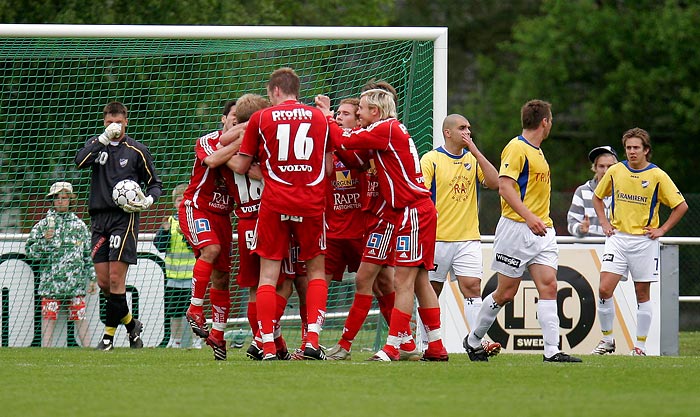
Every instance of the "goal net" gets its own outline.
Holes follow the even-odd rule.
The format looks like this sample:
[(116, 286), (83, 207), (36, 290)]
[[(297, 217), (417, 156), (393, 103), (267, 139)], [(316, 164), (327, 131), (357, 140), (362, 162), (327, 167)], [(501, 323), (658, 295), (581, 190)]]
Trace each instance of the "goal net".
[[(39, 271), (51, 269), (49, 252), (37, 257), (26, 256), (25, 247), (29, 232), (54, 204), (46, 195), (55, 181), (70, 181), (77, 198), (71, 208), (89, 227), (87, 208), (90, 177), (89, 170), (78, 171), (72, 160), (88, 138), (103, 131), (102, 110), (106, 103), (119, 100), (129, 108), (129, 135), (149, 147), (164, 188), (163, 196), (152, 208), (142, 214), (138, 265), (130, 267), (127, 279), (127, 298), (132, 311), (145, 325), (143, 337), (146, 346), (166, 346), (177, 323), (164, 313), (165, 277), (163, 254), (152, 245), (155, 231), (175, 211), (171, 195), (176, 185), (188, 182), (192, 166), (194, 139), (219, 128), (223, 104), (246, 93), (266, 94), (265, 86), (270, 73), (281, 66), (293, 67), (302, 80), (300, 101), (312, 105), (315, 94), (329, 94), (334, 108), (342, 98), (357, 97), (363, 85), (372, 78), (386, 80), (397, 89), (399, 116), (411, 133), (421, 154), (432, 149), (435, 128), (445, 115), (446, 69), (446, 28), (329, 28), (0, 25), (0, 131), (3, 138), (0, 147), (0, 341), (2, 346), (42, 346), (42, 326), (51, 327), (43, 318)], [(86, 321), (70, 321), (64, 308), (60, 308), (51, 340), (52, 346), (95, 346), (103, 331), (104, 301), (98, 294), (87, 294)], [(354, 295), (353, 275), (348, 273), (342, 283), (333, 283), (329, 290), (328, 315), (321, 338), (323, 345), (336, 343)], [(232, 281), (232, 302), (229, 337), (250, 342), (246, 317), (247, 291), (239, 289)], [(375, 349), (383, 339), (383, 321), (375, 306), (355, 344), (355, 349)], [(293, 295), (286, 310), (283, 330), (292, 348), (296, 346), (299, 332), (298, 301)], [(123, 329), (116, 331), (115, 346), (129, 346)], [(185, 327), (185, 347), (191, 332)]]

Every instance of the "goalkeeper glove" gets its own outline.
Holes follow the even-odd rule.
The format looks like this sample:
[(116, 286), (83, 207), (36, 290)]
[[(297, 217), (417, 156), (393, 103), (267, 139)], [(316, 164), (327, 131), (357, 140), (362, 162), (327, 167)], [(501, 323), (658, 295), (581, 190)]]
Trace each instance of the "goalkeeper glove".
[(99, 142), (104, 145), (108, 145), (111, 140), (118, 137), (120, 135), (122, 127), (120, 123), (111, 123), (105, 130), (98, 138)]
[(152, 196), (145, 196), (141, 190), (137, 190), (137, 195), (139, 198), (138, 206), (139, 204), (143, 209), (147, 209), (153, 204), (154, 200)]
[(126, 204), (122, 206), (122, 210), (126, 212), (127, 213), (137, 213), (141, 211), (142, 209), (140, 203), (136, 202), (132, 203), (126, 203)]
[(137, 193), (138, 200), (131, 202), (126, 203), (122, 208), (125, 212), (130, 213), (137, 213), (149, 208), (153, 204), (154, 200), (152, 196), (145, 196), (142, 191), (138, 190)]

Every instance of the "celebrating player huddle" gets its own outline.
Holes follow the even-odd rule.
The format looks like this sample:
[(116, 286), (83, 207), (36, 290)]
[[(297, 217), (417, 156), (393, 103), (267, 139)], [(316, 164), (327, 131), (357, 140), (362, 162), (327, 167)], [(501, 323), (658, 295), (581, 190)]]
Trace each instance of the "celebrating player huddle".
[[(249, 289), (247, 317), (254, 336), (246, 355), (255, 360), (350, 360), (353, 342), (364, 322), (375, 295), (389, 330), (385, 344), (368, 361), (449, 361), (443, 341), (438, 297), (448, 275), (457, 282), (465, 300), (465, 315), (470, 331), (462, 342), (471, 361), (486, 361), (499, 353), (502, 345), (484, 338), (501, 308), (512, 300), (527, 269), (538, 290), (537, 316), (543, 332), (544, 362), (582, 362), (559, 349), (559, 321), (557, 310), (558, 247), (550, 213), (550, 168), (540, 147), (552, 128), (551, 104), (533, 99), (521, 107), (522, 132), (505, 146), (499, 171), (482, 155), (471, 138), (469, 122), (461, 115), (447, 115), (443, 124), (444, 144), (421, 158), (407, 128), (397, 118), (395, 89), (383, 81), (368, 83), (359, 97), (342, 100), (336, 115), (327, 96), (317, 95), (314, 107), (299, 102), (300, 79), (290, 67), (274, 70), (267, 85), (268, 100), (249, 93), (224, 105), (221, 129), (197, 139), (191, 178), (178, 211), (179, 227), (195, 252), (191, 300), (186, 317), (195, 335), (207, 341), (217, 361), (228, 358), (224, 335), (231, 307), (230, 280), (233, 233), (231, 214), (235, 209), (239, 260), (237, 285)], [(119, 321), (126, 325), (132, 347), (141, 347), (142, 323), (130, 316), (123, 291), (127, 265), (135, 261), (135, 233), (124, 234), (124, 241), (114, 242), (118, 232), (138, 230), (138, 212), (149, 207), (162, 191), (146, 148), (124, 135), (127, 109), (115, 105), (105, 110), (105, 133), (89, 141), (75, 159), (80, 168), (93, 164), (93, 189), (90, 212), (93, 217), (93, 256), (101, 289), (110, 294), (105, 335), (98, 348), (110, 351)], [(636, 239), (649, 240), (644, 257), (659, 249), (656, 239), (678, 222), (688, 206), (667, 176), (634, 153), (652, 149), (645, 131), (638, 129), (624, 137), (631, 163), (612, 167), (596, 190), (594, 206), (602, 215), (601, 198), (612, 193), (612, 183), (625, 185), (614, 197), (622, 214), (626, 201), (635, 197), (636, 182), (620, 181), (630, 170), (660, 186), (660, 195), (649, 196), (673, 207), (672, 218), (659, 228), (658, 207), (650, 207), (653, 218), (637, 216), (632, 224), (616, 211), (611, 221), (600, 221), (607, 236), (599, 309), (605, 337), (593, 353), (604, 354), (614, 352), (612, 291), (628, 269), (634, 271), (640, 309), (647, 316), (649, 267), (632, 267), (626, 246)], [(480, 186), (500, 190), (501, 216), (495, 235), (492, 269), (498, 272), (497, 289), (481, 300), (482, 259), (479, 238), (477, 192)], [(330, 281), (341, 281), (345, 270), (356, 273), (356, 293), (339, 341), (326, 352), (320, 343)], [(290, 354), (279, 323), (294, 284), (299, 296), (302, 334), (301, 347)], [(130, 198), (103, 201), (115, 182), (130, 178), (146, 184), (148, 197), (136, 186)], [(115, 161), (118, 152), (127, 152), (139, 169), (124, 179), (100, 167)], [(423, 326), (423, 343), (416, 343), (410, 326), (416, 298), (418, 317)], [(205, 299), (210, 282), (211, 329), (206, 325)], [(637, 354), (642, 354), (648, 326), (638, 331)], [(103, 245), (109, 232), (109, 250)], [(629, 234), (615, 235), (614, 228)]]

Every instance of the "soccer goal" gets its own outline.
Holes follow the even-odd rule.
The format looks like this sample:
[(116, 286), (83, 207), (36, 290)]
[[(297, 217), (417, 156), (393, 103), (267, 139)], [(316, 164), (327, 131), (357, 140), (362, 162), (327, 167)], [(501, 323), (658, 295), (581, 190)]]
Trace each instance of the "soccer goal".
[[(162, 256), (151, 243), (156, 229), (174, 210), (170, 195), (176, 185), (189, 181), (195, 138), (219, 128), (223, 104), (246, 93), (265, 94), (265, 85), (270, 73), (281, 66), (293, 67), (302, 79), (300, 100), (312, 105), (315, 94), (328, 94), (336, 107), (342, 98), (357, 97), (362, 86), (371, 78), (386, 80), (397, 89), (399, 117), (411, 132), (421, 154), (433, 148), (434, 139), (439, 142), (442, 121), (446, 113), (447, 53), (447, 28), (126, 26), (0, 25), (1, 88), (0, 93), (0, 162), (0, 340), (1, 346), (41, 346), (42, 321), (39, 271), (47, 265), (25, 253), (25, 243), (32, 226), (45, 216), (52, 203), (46, 196), (55, 181), (70, 181), (77, 197), (72, 210), (89, 225), (86, 208), (90, 173), (76, 170), (72, 158), (88, 137), (102, 132), (102, 107), (109, 101), (121, 101), (129, 108), (129, 134), (149, 147), (164, 185), (164, 196), (142, 218), (139, 264), (129, 269), (127, 280), (128, 299), (134, 313), (145, 323), (144, 342), (146, 346), (165, 346), (170, 338), (171, 321), (165, 317), (163, 300), (165, 276)], [(80, 342), (75, 324), (60, 311), (52, 342), (54, 346), (96, 345), (103, 327), (98, 294), (87, 295), (88, 334)], [(330, 287), (329, 312), (321, 344), (335, 344), (353, 297), (352, 275), (345, 282)], [(246, 293), (233, 286), (230, 331), (245, 337)], [(371, 315), (357, 340), (357, 348), (375, 349), (383, 323), (377, 313)], [(293, 298), (284, 317), (288, 318), (284, 331), (297, 332), (298, 318)], [(128, 346), (124, 331), (118, 329), (115, 346)]]

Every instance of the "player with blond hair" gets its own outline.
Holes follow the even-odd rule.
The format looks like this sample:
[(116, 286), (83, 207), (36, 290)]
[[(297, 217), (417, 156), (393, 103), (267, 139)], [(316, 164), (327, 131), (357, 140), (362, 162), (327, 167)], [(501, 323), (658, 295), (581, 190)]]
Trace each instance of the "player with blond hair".
[[(430, 192), (423, 186), (424, 180), (421, 172), (417, 150), (405, 126), (396, 119), (396, 107), (393, 94), (384, 89), (370, 89), (362, 93), (358, 112), (362, 128), (348, 132), (342, 130), (336, 123), (331, 123), (334, 145), (341, 149), (365, 149), (374, 151), (373, 157), (379, 180), (379, 191), (386, 203), (384, 216), (391, 218), (396, 230), (395, 254), (396, 258), (395, 283), (396, 294), (389, 327), (389, 333), (385, 346), (369, 359), (377, 361), (395, 361), (401, 359), (401, 351), (413, 354), (420, 353), (411, 334), (410, 321), (414, 304), (414, 295), (418, 297), (420, 315), (429, 330), (429, 346), (423, 356), (423, 360), (446, 361), (448, 356), (441, 339), (440, 310), (437, 297), (428, 280), (428, 270), (433, 269), (433, 261), (437, 218), (435, 207), (430, 199)], [(316, 103), (331, 121), (332, 114), (326, 97), (317, 97)]]

